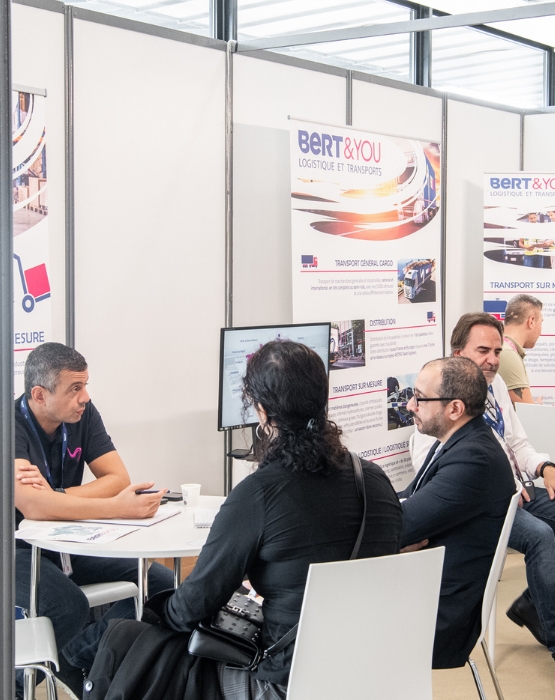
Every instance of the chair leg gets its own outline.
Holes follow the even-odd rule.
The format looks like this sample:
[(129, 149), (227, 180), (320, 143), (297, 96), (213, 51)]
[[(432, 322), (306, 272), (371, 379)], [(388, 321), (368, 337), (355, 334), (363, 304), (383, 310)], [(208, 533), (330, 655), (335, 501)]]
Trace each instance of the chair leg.
[(35, 668), (28, 668), (24, 674), (24, 696), (25, 700), (35, 700), (36, 671)]
[(481, 700), (487, 700), (481, 680), (478, 670), (474, 661), (469, 657), (468, 662), (470, 668), (476, 685), (477, 690)]
[(45, 671), (47, 686), (47, 692), (48, 700), (58, 700), (56, 679), (54, 674), (52, 670), (52, 666), (50, 662), (45, 662)]
[[(23, 667), (19, 666), (15, 666), (18, 668), (36, 672), (36, 670), (41, 670), (45, 674), (47, 686), (47, 692), (48, 700), (58, 700), (56, 680), (49, 663), (45, 664), (35, 664)], [(28, 692), (28, 688), (24, 687), (24, 696), (25, 700), (29, 700)], [(31, 697), (34, 698), (34, 685), (33, 683)]]
[(485, 641), (486, 640), (482, 640), (482, 647), (490, 673), (499, 700), (504, 700), (504, 699), (492, 659), (491, 659), (487, 645)]

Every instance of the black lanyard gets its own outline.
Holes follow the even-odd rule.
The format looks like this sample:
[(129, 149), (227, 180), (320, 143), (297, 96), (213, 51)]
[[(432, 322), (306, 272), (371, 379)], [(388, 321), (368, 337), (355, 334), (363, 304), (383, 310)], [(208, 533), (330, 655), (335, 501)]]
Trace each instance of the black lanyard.
[[(37, 439), (42, 455), (46, 477), (51, 487), (55, 488), (52, 482), (50, 466), (47, 459), (42, 442), (36, 427), (31, 417), (26, 398), (24, 395), (21, 400), (20, 407), (21, 413), (33, 432)], [(62, 471), (61, 478), (61, 486), (63, 489), (63, 476), (64, 464), (68, 441), (68, 435), (65, 423), (62, 423), (62, 444), (61, 467)]]

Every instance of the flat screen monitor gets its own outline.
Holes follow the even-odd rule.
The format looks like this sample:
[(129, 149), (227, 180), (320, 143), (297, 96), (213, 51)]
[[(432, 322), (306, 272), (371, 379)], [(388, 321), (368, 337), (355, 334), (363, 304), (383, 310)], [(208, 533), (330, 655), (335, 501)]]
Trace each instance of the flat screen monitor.
[(329, 367), (330, 335), (331, 324), (327, 322), (292, 325), (257, 327), (221, 328), (218, 424), (218, 430), (224, 430), (256, 425), (258, 421), (253, 407), (249, 409), (248, 413), (243, 420), (242, 386), (248, 360), (260, 347), (270, 341), (279, 340), (289, 340), (305, 344), (312, 349), (322, 358), (327, 372)]

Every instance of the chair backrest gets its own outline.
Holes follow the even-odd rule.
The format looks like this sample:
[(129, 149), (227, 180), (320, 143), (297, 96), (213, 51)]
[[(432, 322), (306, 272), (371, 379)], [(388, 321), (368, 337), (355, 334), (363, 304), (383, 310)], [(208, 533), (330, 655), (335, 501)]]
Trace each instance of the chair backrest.
[(15, 625), (15, 666), (20, 667), (37, 664), (52, 663), (59, 670), (58, 656), (53, 627), (50, 619), (46, 617), (35, 617), (16, 620)]
[(310, 566), (299, 624), (287, 694), (287, 700), (335, 700), (339, 698), (393, 700), (408, 698), (412, 700), (432, 700), (431, 664), (444, 553), (444, 547), (415, 552), (367, 559), (316, 564)]
[(484, 638), (490, 617), (491, 612), (496, 596), (497, 588), (504, 564), (508, 542), (523, 485), (518, 481), (516, 481), (516, 493), (512, 496), (505, 519), (486, 584), (482, 605), (481, 622), (481, 632), (477, 643), (481, 643)]
[(126, 581), (117, 581), (113, 582), (107, 582), (92, 584), (88, 584), (80, 586), (81, 590), (87, 598), (90, 607), (94, 607), (111, 603), (128, 598), (137, 598), (139, 594), (138, 587), (134, 583)]

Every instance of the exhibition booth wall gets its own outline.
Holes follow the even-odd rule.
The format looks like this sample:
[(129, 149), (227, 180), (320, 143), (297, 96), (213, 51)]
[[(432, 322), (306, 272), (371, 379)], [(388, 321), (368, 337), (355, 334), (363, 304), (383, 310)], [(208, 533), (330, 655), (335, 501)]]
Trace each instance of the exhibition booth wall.
[[(154, 478), (159, 486), (178, 487), (181, 482), (202, 482), (205, 494), (224, 492), (224, 436), (217, 431), (219, 329), (230, 320), (234, 326), (292, 323), (291, 221), (288, 117), (335, 125), (351, 124), (358, 129), (443, 143), (442, 198), (444, 257), (444, 328), (446, 340), (461, 313), (482, 309), (483, 173), (488, 171), (553, 170), (555, 147), (551, 136), (555, 113), (525, 114), (517, 110), (472, 102), (426, 89), (273, 54), (233, 55), (228, 65), (225, 43), (72, 8), (51, 0), (13, 4), (13, 85), (47, 90), (48, 165), (53, 339), (65, 343), (67, 325), (75, 324), (74, 342), (90, 363), (90, 392), (135, 481)], [(74, 296), (66, 319), (66, 248), (74, 246)], [(233, 135), (226, 158), (226, 116)], [(66, 159), (66, 143), (73, 144), (74, 158)], [(73, 138), (66, 142), (66, 113)]]

